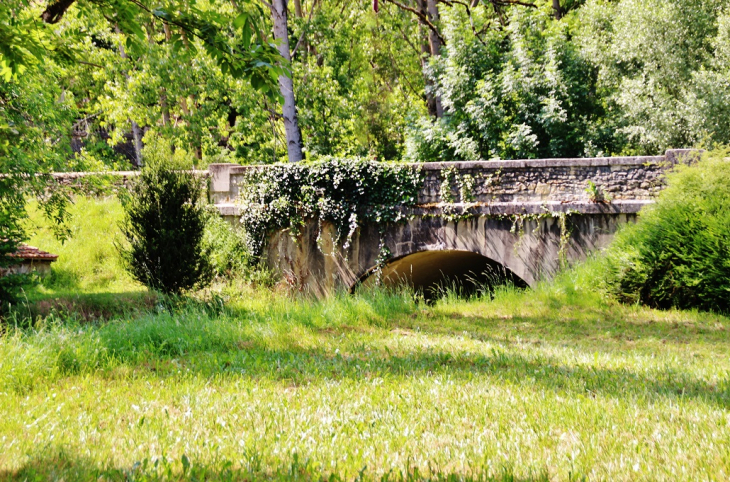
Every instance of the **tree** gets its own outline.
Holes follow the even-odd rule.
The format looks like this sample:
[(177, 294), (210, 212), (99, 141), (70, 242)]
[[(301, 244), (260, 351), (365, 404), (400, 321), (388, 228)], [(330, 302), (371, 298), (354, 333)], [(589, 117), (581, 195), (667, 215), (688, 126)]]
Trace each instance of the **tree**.
[[(25, 197), (32, 194), (45, 196), (45, 181), (43, 174), (62, 169), (70, 156), (70, 127), (77, 118), (66, 91), (58, 87), (56, 76), (61, 77), (66, 66), (84, 64), (73, 47), (86, 36), (83, 29), (57, 28), (73, 6), (81, 17), (106, 19), (110, 26), (124, 32), (126, 53), (137, 55), (146, 43), (143, 25), (154, 21), (173, 25), (180, 29), (181, 35), (170, 38), (175, 49), (193, 49), (192, 45), (185, 45), (182, 33), (198, 39), (205, 50), (222, 71), (236, 78), (245, 79), (261, 92), (275, 99), (278, 76), (288, 73), (275, 47), (266, 42), (258, 25), (261, 17), (260, 8), (252, 4), (248, 10), (229, 15), (199, 9), (188, 2), (170, 1), (163, 6), (154, 8), (146, 0), (63, 0), (41, 3), (28, 0), (8, 0), (0, 2), (0, 158), (0, 269), (7, 264), (7, 253), (15, 251), (25, 236), (22, 222), (25, 217)], [(65, 217), (64, 195), (56, 193), (45, 201), (48, 214), (60, 223)], [(0, 286), (0, 298), (10, 298), (11, 292), (3, 282)]]
[(622, 154), (658, 154), (668, 148), (688, 147), (701, 142), (730, 143), (730, 85), (728, 81), (730, 69), (723, 51), (728, 47), (728, 20), (730, 16), (726, 2), (719, 0), (688, 0), (681, 2), (666, 0), (622, 0), (617, 2), (589, 2), (579, 10), (581, 23), (576, 38), (584, 54), (598, 72), (599, 88), (608, 108), (607, 122), (624, 144)]
[(190, 171), (174, 169), (168, 161), (152, 159), (142, 171), (137, 181), (133, 186), (129, 195), (122, 198), (126, 216), (120, 228), (129, 246), (119, 246), (120, 253), (131, 275), (140, 282), (153, 289), (169, 294), (177, 294), (209, 282), (212, 274), (209, 257), (202, 247), (206, 216), (203, 198), (203, 181)]
[[(478, 0), (467, 2), (444, 0), (415, 0), (415, 7), (408, 4), (408, 0), (384, 0), (384, 2), (394, 5), (400, 9), (409, 12), (417, 17), (420, 27), (419, 31), (422, 37), (421, 48), (422, 67), (425, 84), (425, 96), (430, 116), (438, 119), (444, 116), (443, 102), (438, 93), (438, 88), (429, 67), (433, 62), (437, 62), (442, 53), (442, 47), (446, 44), (440, 23), (440, 16), (439, 3), (452, 7), (456, 6), (464, 8), (475, 36), (479, 36), (474, 27), (472, 16), (472, 9), (482, 3)], [(518, 5), (534, 7), (534, 4), (517, 0), (484, 0), (483, 5), (490, 5), (502, 24), (505, 22), (502, 8), (512, 5)], [(374, 5), (374, 11), (378, 12), (377, 1)]]
[(365, 156), (382, 160), (400, 159), (402, 155), (405, 129), (409, 116), (416, 112), (420, 115), (425, 109), (423, 79), (418, 41), (418, 24), (412, 20), (410, 13), (393, 8), (382, 10), (376, 15), (368, 4), (353, 2), (324, 1), (302, 1), (302, 18), (292, 15), (289, 20), (293, 50), (292, 58), (298, 117), (308, 153), (313, 159), (319, 156)]
[[(51, 62), (42, 73), (27, 70), (16, 82), (6, 82), (0, 78), (0, 271), (7, 269), (13, 262), (7, 255), (15, 252), (26, 237), (24, 226), (26, 196), (33, 195), (40, 197), (47, 216), (57, 221), (57, 236), (62, 237), (66, 234), (61, 223), (65, 217), (65, 193), (59, 189), (46, 194), (47, 174), (62, 166), (70, 150), (69, 132), (65, 127), (71, 124), (76, 114), (73, 104), (69, 99), (64, 99), (56, 81), (62, 72)], [(18, 286), (25, 278), (17, 276), (13, 278), (0, 278), (0, 310), (13, 300)]]
[(464, 9), (448, 9), (442, 21), (447, 26), (446, 45), (441, 59), (434, 66), (437, 90), (448, 113), (438, 121), (421, 117), (412, 124), (407, 141), (406, 156), (414, 161), (567, 157), (599, 154), (613, 149), (612, 137), (601, 128), (603, 109), (600, 98), (596, 94), (596, 75), (590, 64), (581, 54), (579, 47), (572, 41), (571, 24), (555, 20), (549, 4), (539, 9), (513, 7), (505, 24), (493, 22), (495, 18), (484, 14), (490, 12), (472, 12), (472, 18)]
[[(292, 76), (281, 74), (278, 79), (281, 94), (284, 100), (282, 115), (286, 136), (286, 140), (289, 162), (300, 162), (303, 158), (303, 149), (301, 131), (299, 127)], [(273, 0), (269, 6), (272, 18), (274, 36), (278, 42), (278, 50), (287, 65), (291, 65), (291, 60), (288, 27), (288, 0)]]

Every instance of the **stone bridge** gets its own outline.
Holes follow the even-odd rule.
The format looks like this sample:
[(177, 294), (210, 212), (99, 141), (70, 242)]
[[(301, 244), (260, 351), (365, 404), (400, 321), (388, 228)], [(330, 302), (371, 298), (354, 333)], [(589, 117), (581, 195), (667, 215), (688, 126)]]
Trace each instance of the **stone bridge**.
[[(696, 150), (670, 150), (664, 156), (431, 163), (420, 164), (425, 179), (416, 206), (407, 209), (411, 219), (398, 224), (361, 226), (347, 249), (333, 245), (333, 226), (324, 226), (321, 247), (317, 243), (319, 228), (317, 221), (309, 222), (296, 241), (286, 232), (274, 232), (267, 241), (265, 255), (266, 263), (296, 287), (319, 294), (338, 288), (352, 289), (360, 283), (371, 283), (376, 278), (387, 284), (405, 281), (420, 289), (426, 289), (438, 282), (455, 283), (489, 283), (508, 279), (518, 285), (534, 286), (538, 281), (552, 277), (562, 266), (582, 260), (592, 251), (605, 247), (621, 225), (634, 220), (641, 209), (651, 203), (664, 184), (664, 171), (679, 162), (685, 162), (697, 156)], [(245, 206), (237, 205), (238, 184), (248, 167), (226, 164), (210, 165), (211, 197), (222, 215), (233, 222)], [(445, 178), (451, 185), (449, 190), (442, 187)], [(462, 187), (469, 183), (469, 193)]]

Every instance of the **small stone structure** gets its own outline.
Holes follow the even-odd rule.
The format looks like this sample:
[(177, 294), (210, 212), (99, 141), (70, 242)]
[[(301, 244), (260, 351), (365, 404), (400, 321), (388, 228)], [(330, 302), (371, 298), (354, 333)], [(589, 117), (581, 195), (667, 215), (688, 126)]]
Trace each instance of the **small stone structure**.
[[(297, 240), (284, 231), (273, 233), (267, 241), (265, 257), (269, 266), (303, 289), (319, 294), (341, 287), (350, 288), (365, 280), (376, 270), (387, 278), (405, 278), (416, 285), (441, 269), (445, 270), (464, 265), (497, 266), (520, 284), (532, 285), (555, 274), (561, 266), (585, 259), (590, 252), (607, 246), (620, 226), (635, 219), (638, 212), (651, 203), (664, 186), (664, 172), (679, 162), (690, 162), (700, 155), (695, 150), (670, 150), (664, 156), (429, 163), (417, 165), (423, 172), (424, 182), (415, 206), (405, 208), (409, 221), (385, 226), (367, 225), (359, 228), (347, 250), (333, 244), (334, 228), (325, 223), (322, 227), (314, 220), (306, 225)], [(245, 206), (238, 205), (239, 185), (250, 166), (214, 163), (210, 168), (210, 197), (222, 215), (234, 223)], [(471, 253), (487, 259), (480, 265)], [(595, 187), (588, 190), (589, 180)], [(440, 252), (438, 256), (423, 253)]]
[(42, 276), (50, 274), (51, 270), (51, 264), (58, 259), (58, 255), (49, 253), (32, 246), (22, 244), (16, 252), (7, 256), (17, 259), (18, 263), (11, 266), (4, 271), (1, 275), (10, 274), (25, 274), (36, 273)]

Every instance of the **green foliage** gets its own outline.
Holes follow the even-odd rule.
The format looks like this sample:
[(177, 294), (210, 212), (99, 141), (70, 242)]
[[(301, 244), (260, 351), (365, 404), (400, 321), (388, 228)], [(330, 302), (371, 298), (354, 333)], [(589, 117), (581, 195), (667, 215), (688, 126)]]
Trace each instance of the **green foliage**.
[(569, 157), (615, 154), (660, 154), (669, 148), (688, 147), (703, 143), (726, 143), (730, 141), (730, 91), (728, 63), (730, 13), (720, 0), (694, 0), (680, 3), (667, 0), (623, 0), (619, 1), (591, 0), (582, 5), (570, 5), (570, 12), (561, 20), (553, 19), (550, 1), (530, 10), (517, 6), (504, 10), (509, 22), (501, 28), (494, 28), (495, 18), (484, 13), (468, 17), (463, 10), (443, 8), (443, 33), (448, 43), (441, 57), (432, 60), (427, 69), (434, 81), (434, 91), (441, 99), (446, 112), (442, 119), (413, 116), (406, 140), (406, 157), (413, 161)]
[(612, 196), (610, 194), (606, 193), (597, 185), (591, 180), (587, 180), (585, 191), (588, 197), (589, 201), (594, 203), (601, 202), (609, 202), (612, 200)]
[(444, 16), (444, 29), (448, 42), (443, 57), (433, 61), (430, 70), (436, 82), (436, 91), (447, 111), (443, 119), (416, 118), (410, 127), (406, 155), (412, 161), (451, 161), (455, 160), (572, 157), (611, 151), (610, 138), (605, 136), (600, 127), (603, 110), (596, 92), (596, 73), (572, 38), (574, 27), (571, 23), (555, 21), (549, 8), (528, 9), (520, 8), (510, 9), (510, 23), (503, 29), (488, 28), (493, 19), (483, 18), (485, 33), (479, 39), (465, 26), (469, 21), (463, 11), (448, 9)]
[[(111, 28), (125, 33), (124, 47), (136, 56), (142, 55), (148, 40), (144, 29), (156, 21), (174, 26), (181, 31), (170, 38), (170, 44), (175, 51), (186, 50), (194, 55), (197, 51), (195, 45), (187, 41), (187, 37), (198, 39), (201, 46), (223, 72), (233, 77), (247, 79), (256, 89), (277, 97), (276, 83), (279, 75), (287, 75), (286, 66), (282, 66), (275, 45), (266, 42), (260, 28), (263, 11), (259, 5), (253, 5), (247, 11), (233, 12), (229, 10), (220, 11), (209, 8), (200, 8), (194, 3), (173, 0), (151, 6), (147, 1), (103, 0), (91, 0), (78, 3), (74, 13), (83, 18), (105, 18)], [(83, 40), (88, 31), (84, 29), (54, 29), (49, 25), (59, 22), (66, 14), (66, 9), (75, 2), (44, 2), (40, 4), (24, 0), (12, 0), (0, 6), (0, 67), (0, 73), (7, 81), (30, 67), (38, 67), (50, 59), (76, 62), (79, 52), (74, 49), (74, 43)], [(63, 8), (41, 21), (38, 17), (58, 7)], [(249, 0), (242, 0), (242, 4), (250, 4)]]
[(206, 212), (206, 221), (202, 243), (209, 255), (211, 267), (215, 276), (229, 280), (244, 277), (253, 273), (251, 268), (254, 263), (246, 245), (246, 238), (240, 227), (237, 229), (221, 217), (216, 207), (211, 206)]
[[(18, 79), (9, 81), (0, 80), (0, 272), (13, 262), (5, 255), (15, 251), (20, 243), (27, 238), (23, 225), (26, 216), (25, 203), (27, 196), (40, 196), (42, 207), (50, 219), (55, 219), (56, 234), (63, 238), (65, 234), (62, 223), (66, 216), (67, 193), (61, 188), (46, 194), (47, 173), (60, 169), (66, 156), (70, 152), (68, 126), (75, 113), (73, 103), (62, 95), (62, 90), (56, 83), (62, 73), (53, 65), (49, 65), (42, 76), (37, 72), (27, 72)], [(13, 300), (24, 277), (16, 277), (0, 279), (0, 305), (4, 308), (5, 304)]]
[[(184, 51), (187, 56), (196, 55), (194, 40), (204, 49), (210, 62), (233, 79), (246, 79), (257, 90), (274, 98), (278, 98), (277, 77), (288, 74), (287, 65), (282, 65), (275, 45), (267, 43), (260, 32), (261, 8), (257, 4), (245, 12), (199, 8), (189, 2), (166, 2), (153, 8), (145, 2), (129, 2), (125, 0), (70, 2), (31, 2), (27, 0), (10, 0), (0, 3), (0, 271), (6, 269), (10, 261), (6, 254), (14, 252), (26, 236), (21, 224), (25, 216), (25, 200), (28, 195), (40, 195), (47, 215), (54, 220), (58, 236), (65, 237), (63, 222), (66, 216), (68, 195), (60, 189), (54, 189), (47, 196), (45, 174), (54, 171), (65, 171), (69, 167), (85, 168), (113, 163), (118, 157), (94, 142), (75, 160), (70, 148), (70, 133), (81, 115), (84, 124), (101, 114), (87, 100), (99, 98), (103, 65), (120, 77), (130, 69), (123, 60), (127, 57), (125, 50), (136, 57), (142, 56), (149, 39), (142, 26), (173, 25), (178, 31), (170, 39), (168, 52)], [(13, 299), (22, 278), (15, 276), (0, 279), (0, 310)], [(40, 17), (45, 7), (60, 10), (44, 22)], [(128, 111), (121, 122), (125, 124), (130, 120)], [(58, 26), (50, 26), (63, 18), (67, 19)], [(69, 14), (64, 9), (75, 3)]]
[(40, 11), (37, 4), (28, 0), (5, 0), (0, 5), (0, 77), (5, 82), (9, 82), (14, 76), (19, 77), (25, 74), (28, 69), (43, 64), (50, 54), (61, 60), (67, 60), (74, 54), (67, 44), (48, 26), (39, 20)]
[(208, 253), (204, 251), (202, 242), (205, 228), (205, 207), (202, 200), (203, 188), (202, 180), (191, 172), (172, 169), (166, 160), (150, 160), (131, 189), (130, 195), (123, 198), (125, 217), (121, 225), (121, 230), (128, 244), (119, 244), (119, 250), (131, 275), (147, 286), (165, 293), (176, 294), (194, 287), (204, 285), (210, 280), (211, 271)]
[(263, 169), (253, 168), (249, 170), (244, 181), (239, 184), (240, 201), (245, 207), (241, 219), (250, 252), (257, 256), (261, 253), (267, 234), (276, 229), (289, 229), (293, 237), (297, 236), (306, 219), (313, 219), (334, 224), (338, 243), (345, 239), (345, 247), (356, 230), (363, 222), (372, 221), (379, 223), (397, 222), (405, 218), (401, 208), (414, 204), (421, 185), (421, 175), (419, 170), (411, 166), (355, 159), (329, 159), (309, 164), (280, 164)]
[(724, 312), (730, 312), (730, 200), (726, 190), (730, 182), (730, 163), (727, 150), (718, 150), (706, 156), (694, 166), (679, 165), (668, 177), (668, 187), (661, 194), (656, 205), (642, 211), (638, 223), (621, 230), (607, 254), (606, 269), (601, 270), (601, 277), (608, 275), (607, 289), (625, 301), (634, 301), (661, 308), (694, 308)]
[(175, 480), (198, 476), (200, 480), (460, 480), (628, 480), (723, 479), (728, 467), (725, 444), (716, 442), (726, 431), (730, 396), (727, 317), (697, 312), (655, 310), (606, 302), (594, 294), (575, 291), (567, 282), (540, 286), (528, 292), (500, 288), (492, 300), (442, 300), (430, 305), (416, 304), (411, 294), (376, 291), (354, 294), (341, 293), (324, 300), (293, 298), (265, 290), (241, 292), (217, 313), (192, 303), (176, 311), (154, 305), (141, 315), (123, 314), (106, 323), (82, 323), (55, 315), (38, 321), (29, 330), (8, 326), (0, 341), (0, 438), (6, 437), (0, 471), (6, 480)]
[(419, 54), (412, 52), (409, 38), (403, 38), (404, 33), (416, 39), (419, 27), (409, 13), (392, 8), (374, 15), (368, 2), (351, 2), (344, 8), (334, 2), (320, 2), (311, 19), (292, 17), (292, 46), (303, 33), (307, 33), (306, 44), (301, 45), (292, 63), (300, 122), (307, 150), (313, 157), (326, 156), (365, 156), (379, 160), (399, 160), (402, 156), (405, 124), (409, 113), (424, 108), (421, 97), (423, 86)]
[(680, 3), (669, 0), (623, 0), (615, 2), (592, 0), (577, 12), (576, 43), (580, 46), (583, 55), (598, 71), (598, 92), (606, 106), (605, 125), (613, 131), (618, 143), (612, 151), (633, 154), (658, 154), (669, 148), (688, 147), (703, 142), (730, 142), (730, 87), (727, 81), (730, 68), (725, 56), (728, 46), (727, 26), (730, 13), (724, 0), (688, 0)]
[[(683, 3), (666, 0), (560, 0), (566, 16), (556, 21), (549, 1), (536, 2), (537, 9), (518, 5), (496, 7), (484, 1), (467, 10), (461, 2), (437, 2), (442, 16), (437, 26), (446, 42), (440, 56), (423, 55), (421, 48), (428, 33), (413, 14), (387, 1), (376, 15), (369, 2), (317, 1), (298, 15), (290, 2), (289, 29), (293, 58), (290, 66), (280, 65), (274, 46), (263, 39), (270, 20), (258, 1), (222, 2), (79, 0), (53, 26), (42, 22), (39, 15), (51, 2), (7, 1), (0, 4), (0, 75), (36, 95), (35, 77), (71, 115), (63, 124), (63, 136), (40, 136), (68, 159), (62, 170), (90, 170), (116, 167), (123, 156), (134, 157), (130, 131), (133, 122), (150, 136), (157, 136), (196, 156), (195, 166), (203, 167), (211, 162), (274, 163), (287, 157), (278, 102), (277, 75), (292, 73), (305, 153), (309, 158), (361, 156), (379, 160), (446, 160), (555, 157), (613, 154), (661, 154), (666, 148), (730, 142), (730, 12), (721, 0), (691, 0)], [(439, 97), (446, 113), (440, 120), (427, 116), (426, 91)], [(71, 126), (86, 131), (75, 140), (76, 156), (64, 149)], [(42, 118), (33, 113), (34, 125), (57, 117), (53, 103), (46, 103)]]
[(0, 258), (0, 319), (2, 316), (2, 312), (12, 303), (16, 301), (18, 290), (25, 283), (29, 281), (26, 276), (15, 274), (9, 274), (12, 267), (17, 264), (17, 260), (9, 256), (16, 252), (21, 242), (24, 240), (25, 234), (22, 230), (20, 216), (22, 209), (18, 207), (10, 205), (11, 206), (3, 206), (0, 210)]

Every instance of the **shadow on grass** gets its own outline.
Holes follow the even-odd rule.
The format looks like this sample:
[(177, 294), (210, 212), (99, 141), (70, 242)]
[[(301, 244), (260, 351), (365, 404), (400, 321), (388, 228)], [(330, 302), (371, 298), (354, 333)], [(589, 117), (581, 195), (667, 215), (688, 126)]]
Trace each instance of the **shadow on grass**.
[(15, 321), (19, 326), (28, 326), (37, 320), (52, 316), (83, 323), (93, 323), (121, 317), (137, 317), (152, 310), (160, 297), (151, 291), (136, 291), (116, 293), (96, 293), (43, 295), (35, 294), (29, 299), (13, 308), (7, 318), (11, 324)]
[(613, 341), (629, 344), (633, 342), (652, 339), (669, 343), (688, 344), (696, 343), (730, 345), (730, 323), (727, 317), (708, 313), (672, 313), (646, 309), (640, 311), (621, 306), (615, 306), (608, 308), (580, 308), (551, 312), (538, 316), (511, 315), (500, 317), (468, 314), (464, 315), (456, 311), (443, 310), (440, 314), (433, 317), (436, 321), (417, 319), (404, 320), (398, 323), (400, 327), (414, 329), (430, 334), (467, 336), (478, 341), (503, 341), (510, 338), (521, 337), (541, 342), (579, 344), (590, 340)]
[[(261, 338), (235, 324), (241, 320), (229, 312), (230, 320), (219, 318), (209, 322), (151, 319), (143, 324), (123, 324), (113, 330), (99, 331), (101, 342), (117, 360), (163, 377), (178, 377), (181, 370), (206, 377), (225, 376), (257, 378), (300, 384), (315, 383), (323, 380), (383, 378), (440, 375), (466, 380), (485, 376), (518, 386), (537, 387), (585, 396), (603, 395), (620, 399), (635, 398), (651, 401), (659, 399), (694, 399), (728, 409), (730, 405), (730, 381), (726, 372), (716, 383), (695, 377), (679, 368), (656, 363), (645, 369), (602, 366), (597, 360), (586, 363), (567, 361), (548, 355), (540, 349), (526, 350), (523, 343), (499, 337), (502, 319), (481, 317), (449, 324), (449, 320), (409, 318), (405, 313), (386, 328), (417, 327), (419, 332), (403, 332), (403, 336), (438, 334), (496, 341), (491, 349), (472, 352), (422, 346), (400, 348), (394, 353), (387, 348), (392, 333), (368, 324), (352, 327), (337, 325), (324, 328), (297, 322), (291, 327), (306, 326), (311, 336), (303, 347), (297, 331), (273, 339)], [(604, 337), (607, 330), (612, 330), (626, 338), (654, 337), (661, 338), (674, 337), (675, 341), (702, 345), (708, 342), (729, 344), (724, 325), (717, 329), (675, 328), (673, 323), (630, 323), (608, 317), (604, 314), (592, 320), (565, 321), (523, 317), (507, 322), (527, 326), (537, 338), (551, 344), (572, 340), (575, 350), (582, 348), (575, 338)], [(266, 324), (266, 318), (243, 320), (244, 325)], [(584, 349), (589, 354), (596, 353), (594, 341)], [(621, 352), (620, 340), (613, 353)]]
[(329, 380), (359, 380), (363, 379), (443, 375), (466, 381), (485, 376), (518, 386), (537, 387), (585, 396), (601, 395), (617, 398), (636, 398), (651, 401), (659, 399), (693, 399), (730, 409), (730, 382), (726, 376), (714, 384), (667, 365), (643, 370), (599, 366), (597, 361), (593, 363), (566, 362), (538, 350), (530, 351), (510, 343), (503, 343), (487, 352), (448, 351), (438, 348), (413, 347), (400, 349), (399, 353), (394, 353), (375, 340), (360, 342), (338, 337), (338, 332), (321, 335), (307, 347), (297, 346), (296, 334), (284, 340), (284, 346), (270, 347), (263, 341), (217, 332), (182, 334), (179, 327), (165, 332), (151, 329), (146, 332), (127, 332), (102, 340), (116, 359), (166, 378), (179, 376), (180, 370), (206, 377), (228, 376), (281, 381), (301, 385)]
[[(186, 372), (205, 377), (225, 376), (268, 379), (296, 384), (318, 383), (322, 380), (384, 378), (441, 375), (467, 380), (480, 376), (515, 385), (567, 392), (579, 396), (606, 396), (620, 399), (671, 400), (692, 399), (730, 409), (730, 383), (727, 372), (715, 383), (695, 377), (681, 369), (656, 362), (645, 369), (601, 366), (598, 361), (587, 363), (568, 361), (548, 355), (542, 349), (528, 350), (514, 339), (526, 334), (548, 344), (570, 343), (575, 349), (592, 355), (611, 331), (617, 334), (612, 353), (619, 353), (627, 340), (649, 337), (696, 345), (728, 345), (726, 318), (709, 316), (707, 324), (695, 314), (688, 315), (688, 322), (676, 323), (671, 318), (653, 320), (654, 311), (636, 312), (621, 308), (579, 308), (546, 316), (504, 318), (453, 314), (424, 311), (408, 313), (405, 306), (380, 305), (371, 300), (367, 310), (358, 313), (354, 308), (342, 321), (338, 310), (333, 315), (309, 305), (288, 307), (289, 311), (271, 308), (232, 310), (218, 305), (182, 313), (150, 314), (134, 323), (112, 323), (81, 336), (94, 337), (100, 344), (67, 348), (67, 340), (55, 361), (62, 376), (112, 369), (120, 363), (136, 370), (143, 370), (160, 377), (177, 377)], [(422, 335), (436, 334), (496, 342), (490, 352), (484, 347), (477, 353), (406, 344), (395, 353), (387, 349), (394, 336), (386, 329), (414, 328)], [(96, 346), (104, 346), (110, 363), (97, 356)], [(361, 316), (365, 316), (358, 326), (347, 326), (344, 322)], [(303, 347), (299, 337), (303, 330), (309, 338)], [(270, 331), (266, 325), (278, 319)], [(587, 344), (585, 338), (596, 339)]]
[(338, 482), (346, 480), (392, 482), (417, 482), (421, 481), (466, 482), (476, 481), (493, 482), (549, 482), (549, 476), (545, 470), (539, 471), (537, 475), (517, 476), (508, 469), (499, 470), (495, 476), (482, 469), (465, 473), (447, 472), (431, 469), (424, 471), (417, 468), (407, 468), (378, 476), (368, 473), (365, 467), (355, 478), (330, 471), (324, 471), (317, 465), (294, 454), (289, 460), (274, 468), (263, 467), (256, 455), (246, 457), (242, 464), (221, 459), (211, 464), (199, 464), (185, 456), (173, 462), (164, 458), (153, 461), (146, 459), (135, 463), (128, 467), (101, 466), (89, 459), (70, 455), (64, 450), (55, 455), (35, 457), (17, 470), (7, 471), (0, 470), (0, 480), (21, 481), (71, 480), (78, 481), (146, 481), (189, 480), (224, 481), (246, 481), (261, 480), (284, 481), (296, 480), (307, 482), (321, 481)]
[[(523, 356), (510, 351), (495, 350), (489, 355), (469, 353), (455, 354), (439, 351), (412, 352), (405, 355), (396, 356), (377, 351), (347, 355), (335, 354), (318, 349), (299, 349), (273, 350), (253, 345), (243, 345), (244, 349), (227, 357), (190, 356), (182, 361), (185, 367), (206, 376), (225, 373), (304, 384), (323, 380), (386, 378), (437, 375), (444, 375), (463, 380), (473, 380), (475, 376), (486, 376), (518, 386), (534, 386), (586, 396), (602, 395), (617, 398), (642, 398), (652, 401), (662, 398), (675, 399), (695, 399), (727, 409), (730, 408), (730, 381), (726, 378), (714, 385), (668, 367), (643, 373), (621, 368), (603, 368), (590, 365), (566, 364), (547, 356)], [(163, 376), (166, 370), (163, 366), (158, 372)]]

